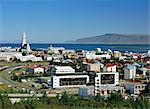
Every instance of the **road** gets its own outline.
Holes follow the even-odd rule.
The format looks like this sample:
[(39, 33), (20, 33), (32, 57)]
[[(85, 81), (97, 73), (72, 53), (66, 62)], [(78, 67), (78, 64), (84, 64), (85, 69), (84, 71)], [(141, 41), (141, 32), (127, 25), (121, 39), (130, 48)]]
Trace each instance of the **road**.
[(10, 75), (10, 73), (8, 73), (15, 69), (23, 67), (23, 65), (16, 65), (18, 66), (13, 66), (5, 68), (0, 74), (0, 78), (1, 82), (3, 82), (5, 84), (9, 85), (15, 90), (21, 90), (23, 88), (33, 90), (33, 88), (24, 83), (22, 83), (11, 80)]

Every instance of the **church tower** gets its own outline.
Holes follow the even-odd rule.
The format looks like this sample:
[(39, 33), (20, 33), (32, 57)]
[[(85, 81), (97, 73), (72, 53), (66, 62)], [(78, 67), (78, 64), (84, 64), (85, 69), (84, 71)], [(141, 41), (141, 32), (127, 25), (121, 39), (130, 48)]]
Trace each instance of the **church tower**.
[(27, 44), (26, 34), (27, 33), (23, 32), (22, 41), (22, 47)]

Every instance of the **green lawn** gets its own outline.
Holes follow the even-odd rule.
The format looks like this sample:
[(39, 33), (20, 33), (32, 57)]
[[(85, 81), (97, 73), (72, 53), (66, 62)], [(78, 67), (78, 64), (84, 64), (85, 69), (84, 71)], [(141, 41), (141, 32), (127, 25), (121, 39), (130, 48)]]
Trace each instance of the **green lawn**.
[(28, 64), (35, 65), (33, 64), (40, 65), (38, 64), (44, 65), (45, 65), (45, 66), (49, 64), (50, 63), (45, 61), (43, 62), (10, 62), (4, 63), (0, 63), (0, 66), (14, 66), (24, 64)]

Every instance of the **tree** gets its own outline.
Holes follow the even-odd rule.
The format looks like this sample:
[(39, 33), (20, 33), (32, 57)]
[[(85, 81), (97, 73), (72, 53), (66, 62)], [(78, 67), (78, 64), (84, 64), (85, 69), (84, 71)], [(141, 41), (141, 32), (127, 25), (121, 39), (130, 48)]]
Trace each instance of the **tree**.
[(69, 96), (66, 91), (62, 94), (60, 101), (64, 104), (68, 104), (69, 100)]

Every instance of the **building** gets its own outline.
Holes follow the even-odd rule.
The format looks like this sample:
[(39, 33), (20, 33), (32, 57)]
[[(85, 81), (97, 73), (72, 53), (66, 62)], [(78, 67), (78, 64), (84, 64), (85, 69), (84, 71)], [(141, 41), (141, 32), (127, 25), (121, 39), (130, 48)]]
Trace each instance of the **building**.
[(28, 54), (32, 51), (31, 50), (29, 43), (27, 43), (26, 33), (24, 31), (22, 38), (22, 44), (20, 50), (24, 55)]
[(54, 75), (65, 74), (75, 74), (75, 69), (74, 69), (70, 66), (56, 66), (52, 65), (51, 67), (50, 65), (50, 73)]
[(125, 89), (131, 94), (137, 95), (141, 93), (141, 92), (145, 90), (145, 88), (146, 84), (142, 84), (141, 82), (137, 81), (127, 81), (125, 84)]
[(101, 63), (91, 63), (87, 64), (87, 71), (92, 72), (100, 72), (102, 69), (104, 65)]
[(124, 95), (124, 90), (125, 92), (124, 87), (116, 86), (101, 86), (95, 90), (95, 95), (99, 95), (98, 94), (102, 96), (108, 97), (108, 95), (111, 95), (109, 94), (117, 92), (120, 93), (122, 95)]
[(21, 56), (23, 55), (19, 52), (0, 52), (0, 61), (4, 61), (9, 62), (15, 59), (16, 56)]
[(83, 86), (85, 87), (80, 87), (79, 90), (79, 94), (78, 92), (79, 96), (83, 97), (94, 96), (95, 95), (94, 92), (94, 86)]
[(27, 72), (38, 73), (44, 73), (46, 68), (47, 67), (41, 66), (27, 66), (26, 69)]
[(95, 79), (95, 86), (114, 86), (119, 85), (119, 73), (117, 72), (99, 72), (101, 73), (97, 73)]
[(64, 47), (53, 47), (51, 44), (49, 48), (48, 46), (48, 54), (62, 54), (65, 49)]
[(52, 76), (52, 88), (58, 88), (73, 87), (81, 87), (86, 86), (86, 85), (89, 81), (89, 76), (87, 75), (65, 75), (63, 76)]
[(107, 96), (106, 97), (113, 92), (118, 92), (123, 95), (124, 93), (124, 88), (119, 86), (119, 73), (117, 72), (100, 72), (102, 73), (97, 73), (95, 79), (95, 83), (94, 94), (97, 95), (99, 94), (103, 96)]
[(108, 72), (116, 72), (116, 65), (114, 64), (109, 63), (105, 65), (103, 69), (103, 71)]
[(114, 58), (120, 58), (122, 56), (121, 52), (117, 51), (114, 51)]
[(25, 56), (16, 56), (17, 60), (22, 61), (20, 62), (31, 61), (35, 62), (39, 61), (43, 61), (41, 57), (37, 57), (33, 55), (29, 55)]
[(124, 79), (134, 79), (136, 76), (136, 66), (129, 64), (124, 68)]

